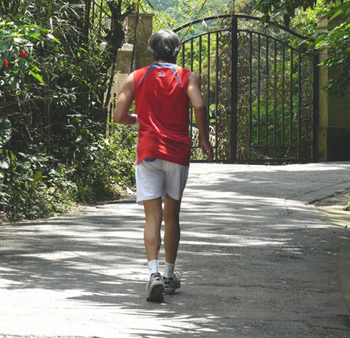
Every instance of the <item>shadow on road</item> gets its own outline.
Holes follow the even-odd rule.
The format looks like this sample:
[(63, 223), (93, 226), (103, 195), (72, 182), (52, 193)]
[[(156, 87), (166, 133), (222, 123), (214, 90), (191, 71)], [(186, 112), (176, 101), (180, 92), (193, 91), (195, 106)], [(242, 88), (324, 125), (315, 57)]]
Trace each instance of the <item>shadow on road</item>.
[(74, 213), (46, 220), (1, 226), (0, 277), (0, 297), (4, 300), (0, 306), (0, 334), (51, 336), (98, 336), (102, 337), (131, 336), (135, 337), (154, 336), (253, 336), (257, 337), (310, 336), (348, 337), (350, 325), (337, 278), (336, 257), (340, 245), (348, 242), (348, 230), (326, 223), (318, 217), (313, 205), (306, 203), (334, 193), (339, 185), (350, 185), (349, 164), (327, 165), (296, 165), (288, 167), (247, 166), (243, 165), (193, 165), (184, 198), (181, 217), (182, 235), (177, 267), (182, 273), (183, 286), (176, 295), (167, 296), (164, 304), (152, 304), (145, 301), (145, 285), (148, 276), (143, 243), (143, 207), (128, 203), (108, 204), (97, 207), (86, 207)]

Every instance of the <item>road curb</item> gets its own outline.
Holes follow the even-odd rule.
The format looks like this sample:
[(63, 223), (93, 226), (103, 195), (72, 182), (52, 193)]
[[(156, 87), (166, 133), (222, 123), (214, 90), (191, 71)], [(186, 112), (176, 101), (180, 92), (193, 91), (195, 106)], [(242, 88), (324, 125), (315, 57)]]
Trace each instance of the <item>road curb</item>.
[(350, 314), (350, 245), (346, 244), (342, 245), (338, 253), (337, 262), (337, 270), (341, 288), (347, 310)]
[[(330, 197), (318, 202), (316, 206), (322, 219), (334, 225), (350, 229), (350, 212), (344, 210), (349, 197), (349, 190), (343, 191), (345, 192), (335, 194)], [(337, 273), (346, 308), (350, 315), (350, 244), (343, 244), (340, 248), (337, 255)]]

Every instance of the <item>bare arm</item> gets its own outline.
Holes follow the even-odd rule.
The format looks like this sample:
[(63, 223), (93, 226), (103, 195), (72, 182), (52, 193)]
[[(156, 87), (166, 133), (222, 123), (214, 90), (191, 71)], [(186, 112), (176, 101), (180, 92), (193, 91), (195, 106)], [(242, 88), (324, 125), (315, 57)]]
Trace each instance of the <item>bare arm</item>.
[(116, 107), (113, 114), (113, 121), (120, 124), (135, 125), (138, 123), (137, 116), (136, 114), (128, 114), (131, 105), (134, 99), (134, 75), (130, 74), (127, 78), (119, 96), (117, 102)]
[(207, 117), (207, 109), (200, 90), (200, 82), (198, 77), (196, 74), (192, 73), (189, 78), (188, 86), (187, 89), (187, 93), (193, 107), (195, 115), (196, 121), (200, 134), (200, 145), (202, 149), (203, 153), (207, 155), (207, 160), (212, 162), (213, 158), (213, 150), (211, 144), (210, 146), (207, 130), (207, 124), (208, 126)]

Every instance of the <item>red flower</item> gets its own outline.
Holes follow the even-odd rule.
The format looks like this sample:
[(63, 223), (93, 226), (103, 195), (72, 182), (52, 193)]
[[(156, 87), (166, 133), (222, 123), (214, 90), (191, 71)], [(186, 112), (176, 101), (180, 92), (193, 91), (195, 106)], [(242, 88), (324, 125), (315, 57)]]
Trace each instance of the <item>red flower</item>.
[(4, 68), (8, 68), (8, 60), (6, 59), (4, 59), (3, 64)]
[(27, 55), (26, 54), (25, 50), (22, 49), (20, 52), (20, 57), (25, 58), (26, 58)]

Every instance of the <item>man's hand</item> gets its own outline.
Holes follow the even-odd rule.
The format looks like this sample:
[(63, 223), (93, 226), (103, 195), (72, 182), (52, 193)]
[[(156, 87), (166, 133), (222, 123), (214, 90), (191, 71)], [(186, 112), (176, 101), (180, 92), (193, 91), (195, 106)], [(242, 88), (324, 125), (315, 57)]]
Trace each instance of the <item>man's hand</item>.
[(187, 89), (187, 93), (191, 102), (192, 106), (194, 110), (195, 116), (201, 139), (200, 144), (204, 155), (206, 155), (209, 162), (213, 162), (213, 150), (211, 145), (208, 139), (207, 132), (207, 127), (208, 123), (207, 118), (207, 111), (200, 89), (200, 82), (198, 77), (196, 74), (192, 73), (189, 78), (188, 88)]
[(137, 115), (128, 113), (131, 105), (134, 99), (134, 77), (133, 73), (128, 76), (119, 96), (113, 116), (113, 121), (120, 124), (133, 125), (138, 125)]
[(201, 140), (201, 142), (200, 143), (203, 154), (207, 156), (207, 161), (212, 162), (213, 160), (213, 149), (209, 141), (205, 140)]

